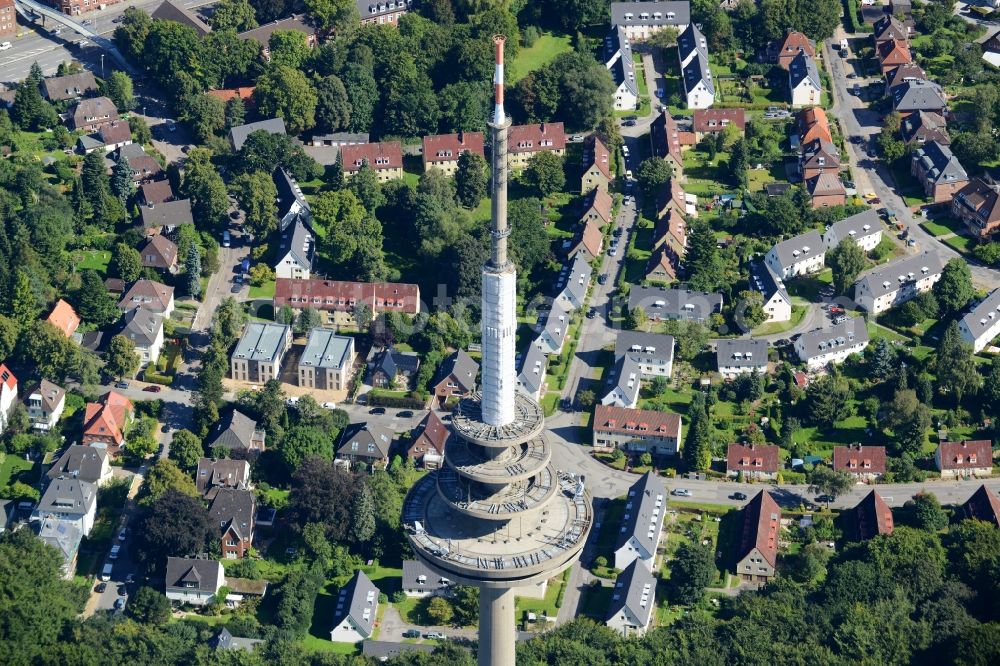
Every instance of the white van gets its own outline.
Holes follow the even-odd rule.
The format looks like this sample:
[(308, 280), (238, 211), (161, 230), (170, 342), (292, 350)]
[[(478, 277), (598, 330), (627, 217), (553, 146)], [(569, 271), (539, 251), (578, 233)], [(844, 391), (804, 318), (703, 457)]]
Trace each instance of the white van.
[(114, 560), (118, 558), (121, 547), (119, 544), (114, 544), (111, 548), (109, 556), (109, 559)]
[(222, 237), (222, 246), (228, 248), (231, 244), (231, 238), (229, 230), (224, 230)]
[(113, 569), (113, 563), (106, 563), (103, 568), (100, 576), (100, 580), (105, 582), (110, 581)]

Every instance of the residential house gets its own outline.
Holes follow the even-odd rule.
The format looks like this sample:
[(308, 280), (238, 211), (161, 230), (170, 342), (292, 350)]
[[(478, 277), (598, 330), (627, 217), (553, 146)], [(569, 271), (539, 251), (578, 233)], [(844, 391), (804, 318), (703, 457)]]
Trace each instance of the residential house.
[(171, 0), (165, 0), (151, 15), (151, 19), (156, 19), (173, 21), (181, 24), (193, 29), (197, 32), (199, 37), (203, 37), (211, 31), (211, 26), (201, 19), (194, 11), (174, 2)]
[(768, 59), (786, 71), (790, 69), (793, 62), (800, 53), (814, 59), (817, 58), (816, 43), (801, 32), (789, 30), (782, 39), (772, 42), (768, 48)]
[(730, 380), (742, 374), (750, 374), (754, 373), (767, 374), (769, 369), (768, 351), (769, 347), (767, 340), (750, 338), (746, 339), (720, 339), (717, 344), (716, 353), (717, 369), (723, 379)]
[(355, 0), (361, 25), (378, 24), (396, 25), (401, 17), (413, 6), (414, 0)]
[(632, 409), (637, 406), (641, 387), (641, 373), (638, 360), (634, 355), (626, 354), (618, 357), (612, 370), (615, 380), (611, 385), (611, 389), (601, 399), (601, 405), (612, 405)]
[(314, 237), (307, 224), (301, 216), (296, 216), (289, 226), (280, 232), (280, 242), (277, 255), (277, 260), (274, 267), (276, 277), (291, 279), (309, 279), (311, 274), (316, 245)]
[(824, 173), (828, 173), (837, 176), (840, 170), (840, 152), (833, 143), (820, 139), (816, 139), (808, 143), (802, 145), (799, 160), (799, 171), (805, 181)]
[(212, 559), (172, 557), (168, 557), (165, 576), (165, 595), (172, 602), (197, 606), (204, 606), (214, 599), (226, 582), (224, 569), (220, 561)]
[(726, 109), (696, 109), (693, 114), (692, 124), (696, 140), (701, 141), (706, 135), (724, 132), (728, 127), (735, 126), (742, 135), (745, 131), (746, 117), (744, 108), (728, 108)]
[(1000, 333), (1000, 289), (995, 289), (983, 299), (975, 304), (959, 321), (959, 330), (963, 341), (973, 346), (974, 352), (978, 353), (987, 347)]
[(93, 528), (96, 515), (97, 497), (97, 485), (76, 478), (63, 476), (52, 480), (46, 488), (31, 516), (32, 521), (43, 520), (52, 518), (72, 524), (78, 528), (83, 536), (88, 536)]
[[(982, 59), (995, 67), (1000, 68), (1000, 28), (982, 44)], [(1000, 7), (1000, 0), (992, 0), (993, 5)]]
[(544, 324), (533, 344), (539, 346), (545, 355), (556, 355), (561, 352), (570, 322), (571, 309), (564, 301), (554, 300), (544, 318)]
[(654, 250), (666, 245), (679, 258), (685, 254), (687, 242), (686, 229), (686, 221), (683, 215), (671, 206), (663, 217), (658, 217), (654, 225), (653, 241), (652, 246)]
[(924, 70), (917, 63), (905, 63), (888, 72), (885, 76), (886, 80), (886, 90), (891, 92), (896, 88), (906, 83), (914, 81), (927, 81), (929, 80)]
[[(65, 101), (79, 98), (98, 91), (98, 85), (92, 72), (84, 70), (79, 73), (45, 78), (40, 82), (40, 89), (44, 98), (51, 102)], [(0, 18), (0, 23), (4, 19)]]
[(459, 350), (449, 355), (440, 366), (433, 387), (432, 392), (439, 402), (443, 404), (449, 399), (462, 397), (474, 392), (476, 385), (476, 380), (480, 366), (463, 350)]
[(144, 154), (125, 157), (128, 165), (132, 172), (133, 181), (136, 187), (143, 183), (162, 179), (165, 175), (163, 170), (158, 161), (152, 156)]
[(629, 489), (626, 496), (624, 513), (621, 519), (618, 538), (614, 550), (614, 567), (623, 570), (635, 561), (639, 561), (646, 570), (653, 571), (654, 562), (662, 532), (662, 524), (666, 512), (667, 492), (662, 479), (650, 470), (637, 480)]
[(225, 448), (234, 457), (244, 458), (258, 455), (265, 450), (265, 432), (257, 428), (257, 422), (237, 410), (233, 410), (216, 424), (207, 443), (209, 451), (214, 451), (218, 447)]
[(118, 303), (118, 309), (124, 312), (137, 308), (144, 308), (164, 317), (169, 317), (174, 310), (174, 288), (153, 280), (143, 280), (135, 280)]
[(901, 40), (895, 39), (881, 42), (876, 46), (876, 54), (880, 63), (881, 72), (883, 76), (900, 65), (912, 63), (913, 61), (908, 42)]
[(239, 98), (248, 109), (253, 106), (253, 94), (256, 88), (255, 86), (239, 86), (234, 88), (214, 89), (209, 89), (205, 94), (218, 100), (225, 104), (235, 98)]
[(348, 179), (360, 170), (365, 163), (375, 172), (380, 183), (384, 183), (394, 179), (402, 178), (403, 172), (402, 150), (400, 142), (396, 141), (360, 144), (344, 146), (340, 149), (340, 157), (342, 162), (344, 175)]
[(420, 358), (416, 353), (399, 351), (391, 347), (379, 349), (373, 348), (370, 353), (368, 360), (368, 373), (367, 382), (374, 387), (385, 388), (390, 388), (410, 385), (419, 370)]
[(728, 445), (726, 474), (731, 477), (738, 477), (741, 473), (744, 478), (759, 480), (769, 480), (775, 478), (780, 468), (780, 448), (776, 445), (745, 444), (736, 443)]
[(811, 198), (811, 204), (814, 209), (843, 205), (846, 201), (846, 190), (844, 185), (837, 175), (832, 173), (822, 173), (817, 176), (806, 180), (806, 188)]
[(120, 333), (134, 343), (136, 353), (139, 357), (139, 367), (143, 368), (150, 364), (155, 364), (159, 357), (164, 341), (164, 317), (144, 307), (138, 307), (127, 311), (124, 315)]
[(781, 515), (780, 508), (767, 490), (762, 490), (742, 508), (740, 519), (741, 525), (737, 527), (736, 551), (735, 556), (737, 574), (743, 583), (762, 585), (775, 576)]
[(577, 254), (571, 262), (563, 267), (558, 277), (556, 287), (561, 289), (555, 298), (562, 301), (570, 311), (583, 308), (589, 287), (593, 269), (585, 256)]
[[(181, 225), (194, 223), (190, 199), (185, 199), (160, 202), (151, 202), (147, 200), (146, 204), (140, 208), (142, 223), (143, 227), (147, 234), (160, 232), (161, 230), (172, 231)], [(145, 186), (149, 183), (144, 183), (139, 187), (145, 193)]]
[(370, 142), (370, 135), (366, 133), (332, 132), (330, 133), (313, 135), (310, 141), (310, 145), (314, 147), (334, 147), (338, 148), (347, 145), (361, 144)]
[(673, 336), (656, 333), (649, 333), (638, 331), (619, 331), (616, 337), (615, 354), (618, 358), (627, 355), (633, 356), (638, 363), (639, 370), (643, 379), (649, 379), (657, 377), (671, 377), (675, 342)]
[(16, 7), (14, 0), (0, 0), (0, 37), (11, 37), (16, 36), (18, 30), (17, 26)]
[(657, 217), (665, 217), (672, 208), (681, 215), (694, 218), (698, 216), (697, 209), (697, 197), (686, 193), (676, 178), (672, 178), (657, 190), (655, 202)]
[(569, 246), (567, 253), (568, 259), (574, 259), (580, 257), (585, 261), (589, 263), (601, 255), (603, 248), (604, 236), (598, 223), (594, 222), (587, 222), (580, 229)]
[(884, 500), (877, 491), (872, 490), (856, 505), (850, 510), (854, 541), (866, 541), (881, 535), (891, 535), (894, 528), (894, 522), (891, 510)]
[(0, 500), (0, 534), (14, 527), (13, 519), (17, 501), (13, 500)]
[(78, 445), (71, 445), (65, 449), (58, 459), (51, 466), (46, 475), (51, 482), (60, 478), (75, 479), (100, 487), (112, 479), (112, 473), (109, 456), (106, 450), (90, 446)]
[(763, 308), (768, 317), (767, 322), (776, 322), (791, 321), (792, 307), (791, 299), (781, 278), (776, 275), (764, 262), (755, 261), (750, 264), (750, 274), (749, 283), (751, 288), (761, 293), (763, 300)]
[(435, 572), (420, 560), (402, 560), (402, 583), (401, 588), (406, 596), (410, 598), (421, 598), (433, 596), (447, 596), (451, 594), (452, 588), (455, 583), (446, 577)]
[(422, 467), (426, 469), (439, 469), (443, 463), (446, 443), (450, 435), (449, 429), (434, 410), (429, 410), (427, 415), (422, 421), (419, 433), (407, 450), (407, 456)]
[(909, 32), (904, 23), (894, 16), (887, 15), (875, 23), (873, 27), (873, 36), (876, 47), (885, 42), (907, 41), (909, 37)]
[(953, 215), (964, 222), (971, 235), (981, 240), (989, 238), (1000, 226), (1000, 182), (994, 180), (987, 175), (973, 177), (968, 184), (957, 193), (952, 200), (951, 211)]
[(892, 89), (890, 93), (894, 110), (904, 116), (921, 111), (930, 112), (943, 116), (947, 114), (948, 106), (942, 88), (935, 82), (924, 80), (905, 81)]
[(611, 450), (618, 448), (634, 453), (650, 452), (651, 454), (674, 456), (679, 455), (682, 444), (682, 424), (680, 415), (651, 410), (634, 409), (600, 404), (595, 406), (593, 425), (593, 448), (598, 449)]
[(356, 354), (353, 336), (339, 336), (333, 330), (322, 328), (314, 328), (310, 330), (307, 343), (298, 361), (298, 386), (314, 389), (347, 391)]
[(963, 440), (956, 442), (941, 442), (935, 452), (935, 463), (941, 474), (941, 479), (950, 479), (988, 477), (992, 475), (992, 440), (979, 440), (969, 441)]
[(97, 402), (86, 403), (81, 444), (106, 449), (111, 456), (116, 455), (125, 442), (125, 431), (131, 422), (135, 410), (131, 401), (124, 396), (112, 390), (100, 397)]
[(584, 212), (580, 219), (580, 223), (584, 225), (593, 224), (599, 229), (605, 225), (612, 222), (613, 198), (605, 189), (599, 188), (594, 188), (584, 194), (583, 201)]
[(358, 304), (367, 305), (374, 317), (385, 312), (399, 312), (414, 315), (421, 311), (419, 286), (415, 284), (350, 282), (319, 279), (291, 279), (277, 278), (273, 305), (277, 311), (286, 304), (297, 311), (310, 307), (325, 313), (329, 321), (340, 326), (355, 326), (354, 313)]
[(664, 244), (654, 250), (647, 263), (645, 270), (644, 278), (651, 282), (668, 283), (677, 279), (680, 263), (680, 257), (674, 252), (670, 246)]
[(344, 432), (341, 444), (337, 451), (337, 460), (349, 464), (360, 464), (374, 468), (379, 467), (383, 468), (388, 465), (393, 436), (391, 431), (379, 424), (373, 422), (350, 425)]
[(834, 470), (849, 473), (861, 481), (870, 482), (880, 478), (886, 473), (886, 448), (882, 446), (863, 446), (859, 444), (854, 444), (847, 446), (838, 446), (834, 447), (832, 459), (832, 466)]
[(78, 522), (70, 520), (62, 520), (50, 515), (40, 517), (35, 527), (39, 539), (49, 546), (55, 549), (62, 559), (60, 570), (65, 580), (73, 580), (76, 571), (79, 549), (84, 535)]
[(80, 100), (72, 112), (70, 119), (72, 125), (72, 129), (87, 132), (94, 132), (103, 125), (119, 120), (119, 115), (116, 105), (107, 97), (102, 96)]
[(668, 320), (683, 320), (704, 323), (709, 322), (713, 314), (721, 313), (723, 296), (717, 293), (712, 294), (684, 289), (667, 289), (663, 287), (646, 287), (635, 285), (630, 289), (628, 303), (629, 311), (641, 306), (647, 317), (655, 321)]
[(909, 145), (922, 145), (929, 142), (935, 142), (941, 145), (950, 145), (951, 141), (947, 129), (945, 118), (938, 113), (926, 111), (917, 111), (907, 115), (901, 122), (900, 133), (903, 142)]
[(283, 167), (279, 167), (271, 174), (278, 193), (278, 208), (279, 230), (283, 232), (296, 220), (300, 219), (308, 225), (312, 218), (310, 206), (297, 182)]
[(877, 268), (863, 275), (854, 285), (854, 301), (870, 314), (878, 314), (903, 303), (931, 289), (941, 276), (944, 264), (943, 259), (935, 252), (926, 250), (920, 254), (907, 257)]
[(621, 26), (630, 40), (644, 40), (659, 31), (671, 27), (683, 34), (690, 23), (690, 4), (685, 1), (655, 1), (629, 2), (612, 2), (610, 6), (611, 16), (611, 23), (613, 27)]
[(380, 591), (362, 570), (358, 570), (351, 579), (339, 592), (330, 635), (333, 642), (357, 643), (371, 637), (374, 629), (379, 602)]
[(306, 18), (300, 15), (292, 15), (292, 16), (271, 22), (241, 33), (237, 34), (237, 38), (243, 40), (252, 40), (258, 42), (261, 48), (261, 54), (266, 62), (270, 62), (270, 52), (269, 47), (271, 36), (276, 32), (280, 31), (284, 32), (291, 31), (299, 32), (304, 35), (306, 45), (309, 49), (317, 45), (317, 35), (315, 29)]
[(783, 280), (820, 271), (824, 268), (826, 248), (818, 231), (812, 230), (795, 237), (779, 242), (765, 256), (765, 264), (779, 277)]
[(827, 227), (823, 235), (824, 244), (828, 250), (833, 250), (843, 239), (851, 239), (866, 253), (873, 251), (880, 243), (882, 239), (882, 225), (876, 210), (871, 208), (839, 221)]
[(514, 171), (521, 171), (529, 165), (531, 159), (536, 153), (545, 151), (552, 152), (561, 156), (565, 154), (566, 136), (563, 122), (558, 122), (511, 126), (508, 132), (508, 164), (510, 169)]
[[(664, 109), (654, 120), (650, 126), (651, 151), (653, 155), (665, 160), (671, 165), (675, 179), (683, 179), (682, 133), (679, 128), (677, 123), (670, 114), (668, 109)], [(692, 133), (692, 144), (694, 138)]]
[(712, 78), (707, 51), (696, 49), (685, 66), (683, 66), (681, 74), (685, 102), (688, 109), (706, 109), (713, 105), (715, 100), (715, 86)]
[(250, 488), (250, 469), (249, 462), (243, 459), (229, 458), (218, 459), (201, 457), (198, 462), (195, 479), (195, 484), (199, 494), (211, 501), (218, 494), (219, 490), (225, 488), (229, 489), (246, 490)]
[(120, 119), (100, 126), (95, 133), (79, 137), (77, 141), (77, 148), (86, 155), (101, 148), (106, 153), (120, 150), (124, 147), (133, 145), (131, 130), (129, 123), (125, 120)]
[(612, 598), (606, 616), (605, 625), (626, 637), (644, 635), (651, 622), (655, 605), (655, 594), (657, 582), (652, 572), (635, 559), (617, 578), (612, 593)]
[(788, 69), (789, 77), (790, 102), (792, 107), (815, 106), (820, 104), (823, 87), (814, 58), (805, 53), (799, 53), (792, 60)]
[(1000, 529), (1000, 500), (995, 492), (988, 489), (985, 485), (981, 485), (962, 506), (962, 510), (966, 518), (985, 521)]
[(177, 245), (162, 234), (157, 234), (148, 238), (140, 250), (142, 266), (167, 271), (172, 274), (177, 272), (178, 268)]
[(931, 141), (914, 151), (911, 161), (911, 172), (922, 185), (926, 196), (936, 203), (949, 203), (956, 193), (968, 184), (969, 178), (965, 170), (948, 146)]
[(635, 65), (629, 37), (624, 26), (613, 26), (610, 33), (605, 39), (605, 64), (611, 75), (616, 87), (614, 94), (614, 109), (619, 111), (636, 109), (639, 102), (639, 93), (638, 84), (635, 74)]
[(282, 118), (271, 118), (242, 125), (231, 128), (229, 134), (229, 139), (234, 151), (239, 151), (248, 138), (253, 132), (260, 131), (276, 135), (286, 135), (286, 127)]
[(537, 401), (541, 398), (547, 367), (547, 357), (544, 351), (540, 346), (533, 344), (528, 347), (521, 363), (521, 368), (517, 378), (517, 388), (526, 395)]
[(222, 557), (226, 559), (239, 559), (246, 557), (252, 545), (255, 526), (256, 504), (254, 493), (246, 489), (220, 487), (209, 507), (209, 514), (219, 527)]
[(47, 322), (56, 328), (68, 338), (72, 338), (82, 321), (71, 305), (63, 299), (59, 299), (56, 303), (46, 319)]
[(29, 391), (26, 404), (29, 419), (34, 429), (42, 431), (50, 431), (55, 428), (64, 410), (65, 404), (65, 390), (53, 383), (43, 378), (37, 387)]
[(259, 384), (265, 383), (269, 380), (279, 378), (281, 373), (281, 365), (285, 355), (291, 347), (292, 331), (290, 326), (281, 324), (262, 322), (250, 322), (245, 329), (231, 356), (231, 375), (234, 380)]
[(829, 122), (824, 110), (818, 106), (804, 109), (799, 113), (798, 122), (798, 134), (799, 144), (802, 146), (808, 145), (814, 141), (819, 140), (831, 143), (833, 141), (831, 132)]
[(596, 134), (591, 134), (585, 141), (583, 149), (583, 170), (581, 176), (581, 191), (585, 193), (592, 189), (600, 189), (607, 190), (614, 176), (611, 170), (611, 155), (608, 149)]
[(818, 328), (801, 333), (794, 344), (794, 349), (800, 360), (807, 365), (808, 370), (813, 371), (819, 370), (831, 364), (840, 364), (853, 354), (860, 353), (869, 345), (869, 337), (866, 322), (862, 317), (848, 319), (840, 323)]
[(450, 176), (454, 176), (458, 169), (459, 159), (464, 152), (471, 152), (485, 158), (484, 143), (484, 135), (480, 132), (461, 132), (454, 134), (423, 136), (423, 163), (425, 172), (432, 168), (440, 169)]
[(18, 391), (17, 378), (9, 368), (4, 363), (0, 363), (0, 434), (2, 434), (6, 428), (8, 420), (17, 400)]

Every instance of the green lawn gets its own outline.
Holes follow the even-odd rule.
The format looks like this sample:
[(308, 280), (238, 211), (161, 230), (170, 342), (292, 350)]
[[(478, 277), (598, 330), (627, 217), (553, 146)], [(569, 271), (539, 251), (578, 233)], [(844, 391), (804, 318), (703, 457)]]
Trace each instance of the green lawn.
[(516, 597), (516, 619), (520, 620), (522, 615), (528, 612), (534, 612), (540, 615), (544, 614), (551, 617), (557, 616), (559, 607), (556, 603), (562, 589), (567, 583), (570, 572), (568, 568), (560, 576), (549, 579), (545, 594), (543, 599)]
[(934, 220), (926, 220), (921, 222), (921, 226), (927, 231), (935, 236), (942, 236), (951, 233), (961, 233), (965, 228), (962, 223), (949, 217), (945, 217)]
[(787, 290), (791, 296), (802, 298), (809, 302), (815, 303), (820, 301), (819, 291), (832, 283), (832, 269), (825, 269), (819, 273), (791, 278), (786, 283)]
[(256, 286), (251, 286), (249, 290), (249, 297), (252, 299), (273, 299), (275, 292), (275, 281), (271, 280), (258, 287)]
[(111, 259), (111, 252), (106, 250), (92, 250), (88, 251), (76, 251), (71, 255), (78, 271), (89, 270), (94, 270), (103, 276), (107, 274), (108, 265)]
[(507, 85), (512, 85), (531, 72), (544, 66), (561, 54), (572, 50), (570, 36), (557, 36), (550, 33), (543, 33), (531, 48), (521, 48), (515, 59), (510, 64), (507, 69)]
[(757, 336), (774, 334), (783, 332), (794, 328), (800, 324), (808, 310), (807, 305), (793, 305), (791, 317), (790, 321), (765, 323), (753, 330), (753, 335)]
[(19, 475), (23, 479), (32, 475), (24, 473), (34, 468), (34, 463), (16, 454), (7, 454), (0, 466), (0, 492), (10, 484), (12, 480), (18, 480)]
[(963, 236), (955, 236), (944, 241), (948, 245), (962, 253), (971, 253), (976, 244), (975, 240), (967, 236)]

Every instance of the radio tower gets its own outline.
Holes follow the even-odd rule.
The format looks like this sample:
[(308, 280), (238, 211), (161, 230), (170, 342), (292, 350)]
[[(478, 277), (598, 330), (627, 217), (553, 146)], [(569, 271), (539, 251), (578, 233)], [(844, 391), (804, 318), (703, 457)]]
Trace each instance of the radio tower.
[(516, 270), (507, 255), (507, 145), (510, 122), (503, 108), (503, 36), (495, 36), (495, 106), (491, 122), (492, 152), (492, 195), (491, 254), (482, 271), (482, 391), (460, 402), (453, 415), (451, 435), (445, 447), (445, 466), (417, 482), (406, 498), (403, 517), (409, 541), (418, 558), (435, 571), (457, 583), (480, 588), (478, 666), (515, 666), (515, 588), (533, 586), (558, 574), (578, 559), (592, 524), (591, 502), (581, 483), (569, 474), (557, 473), (550, 464), (551, 450), (545, 438), (543, 413), (536, 402), (516, 389), (515, 361), (516, 297)]

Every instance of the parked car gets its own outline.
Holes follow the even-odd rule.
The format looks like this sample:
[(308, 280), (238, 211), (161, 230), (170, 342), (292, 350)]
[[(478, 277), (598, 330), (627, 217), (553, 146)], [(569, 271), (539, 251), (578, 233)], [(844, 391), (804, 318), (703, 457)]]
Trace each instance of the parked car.
[(381, 407), (373, 407), (373, 408), (369, 410), (369, 414), (374, 415), (384, 415), (386, 412), (385, 408)]
[(838, 315), (833, 319), (833, 323), (835, 324), (839, 324), (844, 322), (848, 320), (848, 317), (845, 315)]
[(592, 319), (596, 317), (597, 315), (597, 311), (595, 307), (591, 307), (588, 311), (586, 315), (587, 319)]
[(630, 116), (625, 116), (623, 119), (627, 121), (636, 121), (638, 120), (638, 116), (634, 115), (628, 115)]
[(243, 286), (239, 283), (234, 283), (231, 288), (231, 293), (237, 294), (241, 292)]
[(337, 408), (336, 403), (332, 402), (324, 402), (320, 405), (323, 409), (332, 410), (333, 410)]
[(617, 255), (617, 246), (612, 246), (609, 251), (608, 254), (613, 257)]
[(1, 43), (0, 44), (0, 51), (4, 51), (9, 49), (12, 48), (12, 43), (9, 41), (5, 41)]
[(117, 599), (114, 603), (114, 610), (120, 612), (124, 610), (126, 603), (126, 599), (123, 597)]
[(107, 588), (107, 584), (104, 582), (100, 582), (95, 586), (94, 591), (97, 593), (101, 593), (105, 592)]
[(421, 638), (421, 632), (416, 629), (410, 629), (403, 632), (403, 638)]
[(598, 279), (598, 283), (602, 285), (606, 284), (608, 279), (608, 275), (607, 273), (603, 273), (599, 275)]
[(117, 587), (117, 592), (120, 598), (121, 597), (127, 597), (128, 595), (127, 587), (123, 584), (122, 584)]
[(114, 387), (121, 389), (128, 389), (130, 385), (129, 382), (123, 380), (116, 383)]
[(126, 576), (125, 583), (126, 585), (131, 584), (135, 582), (135, 575), (134, 573), (130, 573)]
[(816, 497), (814, 501), (818, 503), (829, 503), (835, 501), (835, 498), (829, 495), (823, 494), (825, 495), (820, 495)]
[(637, 121), (633, 120), (628, 120), (623, 123), (624, 126), (628, 127), (632, 127), (637, 125)]
[(299, 402), (300, 398), (296, 396), (293, 396), (286, 399), (286, 405), (289, 406), (294, 406)]
[(736, 500), (743, 501), (747, 499), (747, 495), (745, 493), (741, 492), (735, 492), (729, 497), (732, 499)]
[(411, 418), (414, 416), (414, 412), (410, 410), (403, 410), (397, 413), (397, 417), (402, 418)]
[(127, 532), (127, 528), (123, 528), (119, 533), (118, 536), (118, 540), (120, 541), (124, 541), (126, 540)]
[(580, 134), (576, 134), (571, 137), (571, 141), (576, 142), (581, 142), (585, 139), (584, 135)]
[(621, 227), (616, 227), (613, 233), (613, 237), (617, 238), (621, 236), (623, 232), (623, 228)]
[(691, 491), (685, 488), (676, 488), (671, 491), (671, 495), (685, 497), (692, 497), (693, 495)]
[(424, 638), (429, 639), (444, 640), (448, 639), (446, 635), (440, 632), (435, 631), (431, 631), (424, 634)]
[(143, 388), (145, 392), (157, 393), (161, 392), (162, 388), (160, 385), (151, 385)]

